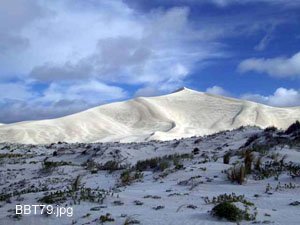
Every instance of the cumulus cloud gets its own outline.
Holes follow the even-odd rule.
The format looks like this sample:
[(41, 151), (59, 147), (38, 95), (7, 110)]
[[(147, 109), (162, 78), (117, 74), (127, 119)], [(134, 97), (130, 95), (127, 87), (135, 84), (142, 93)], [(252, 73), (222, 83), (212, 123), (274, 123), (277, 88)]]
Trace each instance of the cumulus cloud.
[[(189, 9), (184, 8), (173, 8), (166, 11), (160, 11), (150, 12), (147, 17), (141, 16), (140, 20), (136, 20), (132, 21), (130, 13), (123, 18), (116, 15), (109, 15), (112, 32), (108, 33), (106, 31), (107, 24), (97, 22), (98, 36), (92, 51), (85, 51), (78, 56), (70, 59), (51, 59), (39, 65), (33, 66), (30, 75), (33, 79), (43, 82), (51, 82), (60, 80), (87, 79), (91, 78), (100, 80), (104, 82), (115, 82), (129, 84), (154, 85), (160, 84), (167, 88), (175, 82), (180, 82), (186, 78), (190, 72), (190, 68), (198, 61), (207, 59), (220, 57), (221, 54), (212, 54), (220, 49), (214, 42), (210, 46), (207, 39), (204, 43), (199, 42), (200, 38), (195, 33), (188, 21)], [(78, 26), (77, 21), (70, 25), (70, 29)], [(123, 26), (130, 27), (130, 31), (123, 28)], [(193, 44), (198, 41), (197, 47)], [(105, 15), (104, 20), (108, 19)], [(113, 7), (122, 7), (119, 5)]]
[(283, 88), (283, 87), (276, 89), (274, 93), (266, 96), (254, 93), (247, 93), (240, 95), (234, 95), (220, 86), (214, 86), (209, 88), (208, 89), (207, 87), (206, 92), (212, 94), (226, 96), (234, 96), (234, 97), (243, 99), (260, 103), (272, 106), (279, 107), (287, 107), (300, 106), (300, 90)]
[[(171, 4), (177, 3), (180, 4), (186, 3), (198, 5), (207, 4), (213, 4), (217, 6), (218, 7), (225, 7), (236, 4), (237, 5), (243, 5), (257, 3), (265, 3), (273, 5), (279, 5), (282, 7), (291, 7), (300, 6), (300, 5), (299, 1), (291, 0), (164, 0), (164, 2)], [(150, 2), (147, 0), (123, 0), (128, 3), (133, 7), (138, 7), (143, 8), (141, 3)], [(157, 4), (161, 2), (160, 0), (151, 0), (152, 4)]]
[(300, 90), (282, 88), (282, 87), (276, 90), (272, 95), (266, 96), (261, 95), (257, 94), (245, 94), (241, 96), (241, 98), (261, 103), (273, 106), (281, 107), (300, 106)]
[(125, 98), (127, 94), (122, 88), (115, 86), (110, 86), (95, 80), (91, 80), (83, 83), (81, 82), (70, 83), (66, 82), (67, 83), (51, 83), (50, 87), (43, 92), (43, 96), (40, 100), (52, 102), (58, 102), (63, 100), (67, 100), (71, 101), (78, 100), (84, 101), (90, 104), (99, 104), (109, 100), (113, 100)]
[[(219, 56), (213, 52), (219, 52), (219, 46), (213, 44), (208, 46), (208, 40), (195, 46), (194, 45), (199, 39), (188, 19), (189, 9), (185, 7), (174, 8), (167, 10), (157, 10), (144, 14), (137, 13), (121, 1), (51, 1), (47, 2), (28, 0), (0, 1), (0, 23), (0, 27), (5, 34), (0, 37), (0, 75), (0, 80), (20, 80), (19, 88), (15, 88), (8, 84), (2, 82), (1, 90), (20, 90), (13, 92), (9, 92), (0, 98), (1, 104), (6, 111), (7, 121), (31, 119), (33, 114), (40, 118), (49, 113), (49, 117), (58, 116), (63, 112), (72, 112), (94, 105), (118, 99), (123, 99), (128, 95), (120, 86), (125, 85), (148, 86), (159, 86), (160, 91), (169, 91), (181, 84), (188, 76), (191, 68), (195, 62)], [(68, 110), (58, 108), (62, 104), (68, 104)], [(18, 107), (23, 116), (12, 113)], [(42, 90), (34, 87), (40, 85), (47, 87)], [(82, 106), (72, 106), (74, 101)], [(12, 12), (13, 16), (6, 12)]]
[(148, 97), (157, 96), (162, 94), (162, 91), (155, 87), (144, 87), (139, 89), (135, 92), (134, 96), (137, 97)]
[(263, 58), (253, 58), (247, 59), (243, 61), (239, 64), (238, 69), (241, 73), (249, 72), (252, 71), (260, 73), (266, 73), (272, 76), (281, 78), (286, 77), (300, 77), (300, 52), (296, 53), (296, 54), (289, 58), (285, 57), (280, 57), (267, 59)]
[(74, 113), (110, 101), (127, 98), (128, 96), (127, 92), (120, 87), (108, 85), (95, 80), (90, 80), (83, 83), (75, 81), (69, 82), (52, 83), (39, 95), (33, 95), (29, 85), (25, 83), (8, 83), (0, 84), (1, 93), (0, 94), (0, 104), (1, 110), (0, 117), (0, 121), (7, 123), (17, 121), (24, 120), (52, 118)]
[(212, 2), (218, 6), (223, 7), (233, 4), (240, 4), (257, 3), (266, 3), (274, 5), (279, 5), (287, 7), (291, 7), (300, 6), (300, 4), (298, 1), (292, 0), (256, 0), (242, 0), (244, 1), (236, 0), (212, 0)]
[(12, 100), (8, 99), (5, 101), (0, 100), (1, 109), (0, 118), (1, 123), (10, 123), (18, 121), (36, 120), (43, 119), (54, 118), (62, 116), (87, 109), (93, 106), (89, 104), (84, 101), (76, 100), (72, 101), (64, 100), (57, 102), (53, 103), (45, 104), (40, 103), (38, 104), (31, 102), (19, 100)]
[(221, 87), (219, 86), (212, 86), (214, 87), (210, 87), (206, 89), (206, 92), (210, 94), (219, 95), (226, 96), (230, 96), (231, 94), (227, 91)]
[[(158, 8), (144, 12), (132, 8), (124, 1), (102, 0), (77, 1), (67, 0), (63, 1), (11, 0), (0, 0), (0, 84), (1, 91), (0, 100), (1, 108), (0, 121), (17, 121), (25, 119), (36, 119), (59, 116), (106, 102), (127, 98), (129, 94), (120, 87), (137, 88), (135, 96), (149, 96), (166, 93), (185, 85), (193, 72), (212, 60), (231, 56), (227, 51), (228, 47), (218, 41), (226, 37), (249, 34), (256, 30), (266, 29), (261, 24), (277, 23), (275, 18), (260, 20), (253, 23), (252, 18), (240, 19), (240, 15), (219, 18), (201, 17), (199, 24), (191, 20), (189, 7)], [(215, 0), (215, 4), (223, 7), (236, 1)], [(212, 87), (210, 91), (217, 93), (218, 88)], [(15, 81), (11, 84), (6, 80)]]
[(18, 50), (23, 49), (29, 46), (29, 39), (22, 34), (22, 29), (27, 26), (34, 22), (35, 20), (40, 19), (48, 15), (51, 12), (48, 10), (44, 10), (38, 3), (38, 1), (30, 0), (10, 0), (8, 1), (4, 0), (0, 0), (0, 59), (4, 58), (7, 52), (11, 50)]

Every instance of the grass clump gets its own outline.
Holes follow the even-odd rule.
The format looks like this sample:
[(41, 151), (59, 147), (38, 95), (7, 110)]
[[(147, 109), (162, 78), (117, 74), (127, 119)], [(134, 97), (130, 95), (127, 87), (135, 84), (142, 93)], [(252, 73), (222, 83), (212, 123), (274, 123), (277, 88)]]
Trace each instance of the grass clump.
[(228, 179), (232, 182), (236, 182), (241, 185), (242, 184), (245, 182), (246, 174), (245, 170), (245, 166), (243, 165), (239, 165), (241, 166), (234, 166), (234, 167), (229, 169), (228, 171), (227, 169), (227, 175)]
[(138, 171), (134, 172), (129, 170), (125, 170), (125, 171), (121, 173), (120, 178), (122, 184), (124, 185), (128, 185), (137, 180), (139, 180), (143, 178), (143, 173), (142, 173)]
[(156, 171), (163, 171), (168, 168), (172, 163), (176, 167), (177, 164), (175, 163), (179, 162), (180, 159), (184, 159), (191, 158), (194, 156), (191, 154), (174, 154), (172, 155), (168, 155), (161, 157), (152, 158), (144, 160), (141, 160), (136, 163), (135, 169), (139, 171), (153, 170)]
[(119, 162), (113, 160), (109, 160), (111, 161), (108, 161), (104, 164), (99, 166), (99, 170), (109, 170), (107, 171), (112, 172), (118, 170), (124, 169), (124, 167), (122, 165), (121, 166)]
[(21, 154), (7, 153), (3, 153), (5, 154), (0, 154), (0, 159), (11, 158), (15, 158), (21, 157), (25, 156)]
[(244, 159), (245, 171), (246, 174), (251, 174), (253, 160), (254, 158), (252, 152), (250, 150), (246, 150), (248, 151), (245, 151)]
[(106, 215), (101, 215), (99, 219), (101, 223), (110, 222), (116, 221), (113, 219), (115, 218), (112, 218), (110, 213), (106, 213)]
[(225, 164), (229, 164), (230, 162), (231, 153), (229, 152), (227, 152), (223, 157), (223, 163)]
[(250, 202), (251, 201), (246, 200), (244, 195), (236, 195), (235, 193), (229, 194), (225, 194), (227, 193), (212, 197), (214, 198), (209, 199), (208, 197), (205, 197), (204, 200), (207, 205), (208, 204), (217, 204), (225, 202), (231, 202), (229, 203), (239, 202), (245, 205), (250, 206), (254, 206), (254, 203)]
[(42, 169), (45, 171), (50, 171), (55, 168), (61, 166), (69, 165), (71, 164), (70, 162), (58, 161), (47, 161), (47, 159), (45, 159), (44, 161), (43, 159), (42, 165)]

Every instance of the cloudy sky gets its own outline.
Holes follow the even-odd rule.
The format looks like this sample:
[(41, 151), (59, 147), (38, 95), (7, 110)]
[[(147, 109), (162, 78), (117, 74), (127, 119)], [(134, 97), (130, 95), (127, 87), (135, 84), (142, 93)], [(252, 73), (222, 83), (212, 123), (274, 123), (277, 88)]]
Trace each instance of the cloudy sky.
[(51, 118), (77, 112), (98, 105), (110, 102), (123, 100), (138, 96), (150, 96), (168, 93), (184, 86), (197, 90), (251, 100), (278, 107), (300, 106), (300, 1), (290, 0), (133, 0), (0, 0), (0, 123), (7, 123), (25, 120)]

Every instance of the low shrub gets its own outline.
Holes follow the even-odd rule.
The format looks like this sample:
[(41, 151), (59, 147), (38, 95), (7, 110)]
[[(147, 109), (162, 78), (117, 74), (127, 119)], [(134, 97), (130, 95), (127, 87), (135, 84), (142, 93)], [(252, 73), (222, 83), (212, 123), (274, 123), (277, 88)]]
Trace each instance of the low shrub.
[(265, 127), (264, 132), (273, 132), (277, 131), (277, 128), (275, 126), (271, 126), (266, 128)]
[(297, 121), (289, 126), (285, 132), (285, 134), (300, 133), (300, 123), (297, 119)]
[(249, 210), (250, 209), (248, 205), (242, 204), (244, 205), (244, 209), (243, 210), (236, 206), (236, 204), (231, 202), (226, 201), (218, 204), (214, 207), (213, 208), (211, 212), (212, 215), (221, 219), (225, 219), (232, 222), (238, 222), (244, 220), (250, 221), (251, 220), (255, 220), (257, 213), (257, 212), (255, 209), (255, 207), (251, 214)]
[(243, 211), (241, 210), (236, 206), (232, 203), (228, 202), (224, 202), (215, 206), (212, 210), (212, 215), (219, 218), (224, 219), (222, 218), (229, 220), (227, 221), (236, 222), (241, 221), (243, 218)]

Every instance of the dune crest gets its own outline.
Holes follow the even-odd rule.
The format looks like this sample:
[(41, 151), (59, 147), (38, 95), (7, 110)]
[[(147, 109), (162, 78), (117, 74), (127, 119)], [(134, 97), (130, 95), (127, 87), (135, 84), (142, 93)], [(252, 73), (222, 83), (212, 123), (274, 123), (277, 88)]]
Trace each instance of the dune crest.
[(28, 121), (10, 124), (5, 124), (0, 126), (0, 142), (7, 142), (31, 144), (39, 144), (52, 143), (60, 141), (69, 142), (100, 142), (117, 141), (126, 142), (156, 140), (169, 140), (177, 138), (210, 134), (224, 130), (237, 128), (243, 125), (254, 125), (264, 128), (270, 126), (275, 126), (279, 128), (285, 129), (292, 123), (300, 119), (300, 107), (280, 108), (272, 107), (248, 101), (220, 96), (199, 92), (186, 88), (182, 88), (170, 94), (156, 97), (141, 97), (127, 101), (108, 104), (100, 106), (78, 113), (55, 119), (35, 121)]

